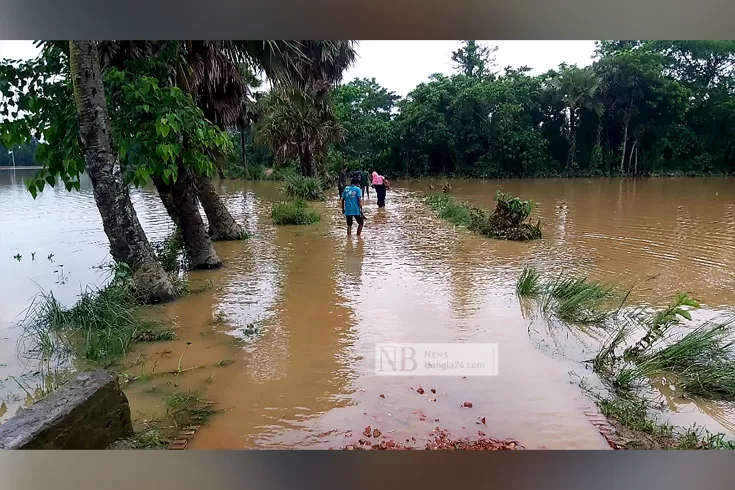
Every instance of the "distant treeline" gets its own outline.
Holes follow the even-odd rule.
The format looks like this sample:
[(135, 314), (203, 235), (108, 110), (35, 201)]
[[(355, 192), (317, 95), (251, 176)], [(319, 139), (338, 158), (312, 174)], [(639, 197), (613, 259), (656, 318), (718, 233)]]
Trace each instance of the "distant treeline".
[(413, 177), (451, 175), (463, 177), (492, 178), (570, 175), (735, 174), (735, 41), (598, 41), (594, 64), (583, 68), (563, 65), (542, 75), (529, 75), (529, 68), (495, 70), (493, 49), (466, 40), (452, 56), (458, 70), (455, 76), (434, 75), (402, 99), (370, 79), (355, 80), (338, 87), (335, 92), (336, 111), (347, 135), (343, 143), (334, 147), (351, 166), (378, 170), (388, 175)]

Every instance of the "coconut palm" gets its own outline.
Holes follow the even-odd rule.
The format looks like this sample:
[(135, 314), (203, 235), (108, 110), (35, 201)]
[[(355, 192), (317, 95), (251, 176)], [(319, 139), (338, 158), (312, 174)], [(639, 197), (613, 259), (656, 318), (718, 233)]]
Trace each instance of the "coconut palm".
[(572, 66), (561, 71), (552, 83), (552, 89), (565, 105), (568, 111), (569, 130), (569, 147), (566, 170), (570, 171), (575, 162), (576, 152), (576, 134), (578, 123), (578, 110), (593, 101), (600, 84), (600, 79), (589, 69)]

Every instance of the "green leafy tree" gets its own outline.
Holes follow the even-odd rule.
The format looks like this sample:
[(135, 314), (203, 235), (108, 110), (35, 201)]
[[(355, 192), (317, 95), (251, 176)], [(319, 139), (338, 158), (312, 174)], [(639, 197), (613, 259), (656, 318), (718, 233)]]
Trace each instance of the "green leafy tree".
[(364, 169), (368, 168), (372, 169), (383, 165), (389, 157), (392, 143), (392, 120), (396, 102), (399, 98), (396, 94), (379, 85), (374, 79), (356, 79), (346, 84), (339, 86), (335, 91), (335, 109), (337, 118), (341, 121), (344, 128), (345, 138), (344, 144), (339, 147), (347, 160), (354, 163), (357, 168)]
[(485, 46), (480, 44), (475, 40), (461, 41), (461, 46), (455, 51), (453, 51), (451, 58), (454, 63), (457, 70), (462, 74), (468, 77), (476, 78), (485, 76), (492, 73), (496, 64), (495, 59), (495, 53), (498, 49), (497, 46)]

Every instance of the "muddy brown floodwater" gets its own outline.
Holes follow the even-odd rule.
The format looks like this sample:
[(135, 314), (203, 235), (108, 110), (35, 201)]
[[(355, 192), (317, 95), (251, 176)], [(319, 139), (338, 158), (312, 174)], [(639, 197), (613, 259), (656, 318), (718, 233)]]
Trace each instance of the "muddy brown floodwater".
[[(552, 337), (525, 320), (513, 289), (523, 267), (531, 264), (548, 273), (569, 272), (630, 286), (640, 283), (630, 299), (663, 305), (679, 291), (688, 291), (705, 305), (702, 315), (726, 314), (735, 303), (735, 187), (730, 179), (665, 179), (639, 180), (600, 179), (596, 180), (452, 181), (452, 195), (492, 209), (496, 188), (539, 203), (531, 219), (541, 219), (544, 239), (531, 243), (498, 242), (463, 231), (435, 217), (421, 202), (420, 193), (429, 189), (430, 182), (395, 182), (384, 210), (378, 210), (373, 196), (366, 204), (367, 221), (362, 240), (347, 239), (335, 196), (317, 206), (324, 217), (319, 224), (306, 227), (274, 227), (270, 221), (270, 205), (280, 199), (275, 183), (223, 181), (219, 188), (234, 216), (246, 224), (251, 240), (216, 244), (224, 269), (188, 274), (192, 284), (207, 285), (207, 290), (151, 311), (173, 324), (179, 340), (137, 345), (125, 362), (125, 373), (144, 377), (126, 388), (138, 426), (165, 413), (163, 397), (173, 391), (196, 390), (222, 410), (197, 432), (190, 448), (332, 448), (355, 442), (368, 424), (400, 443), (413, 436), (421, 446), (438, 425), (460, 438), (484, 432), (490, 437), (516, 439), (527, 448), (605, 449), (609, 446), (584, 414), (591, 404), (578, 387), (579, 376), (590, 375), (579, 361), (590, 352), (564, 353)], [(18, 317), (41, 285), (69, 304), (83, 285), (104, 282), (104, 275), (92, 266), (108, 261), (105, 238), (87, 181), (79, 194), (47, 190), (34, 202), (22, 186), (21, 171), (0, 171), (0, 268), (0, 398), (11, 416), (24, 399), (11, 375), (32, 387), (33, 370), (15, 357)], [(374, 377), (374, 343), (391, 342), (490, 342), (499, 344), (499, 377)], [(661, 386), (662, 398), (674, 423), (689, 425), (693, 422), (730, 434), (733, 428), (729, 405), (683, 401)], [(171, 225), (153, 190), (133, 191), (135, 205), (150, 239), (160, 239), (170, 232)], [(180, 369), (179, 375), (159, 375)]]

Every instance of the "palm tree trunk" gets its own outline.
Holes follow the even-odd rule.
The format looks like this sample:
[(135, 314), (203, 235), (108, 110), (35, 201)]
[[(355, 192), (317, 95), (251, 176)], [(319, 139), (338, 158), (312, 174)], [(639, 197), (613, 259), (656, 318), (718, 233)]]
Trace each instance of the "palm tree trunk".
[(216, 241), (238, 240), (246, 238), (247, 235), (243, 228), (237, 223), (228, 210), (217, 193), (210, 177), (198, 173), (195, 177), (195, 181), (198, 197), (205, 211), (209, 225), (209, 235), (211, 240)]
[(129, 189), (123, 179), (118, 158), (112, 147), (110, 136), (111, 131), (96, 45), (91, 41), (69, 41), (70, 52), (69, 57), (80, 138), (87, 171), (92, 182), (95, 201), (101, 216), (104, 230), (110, 243), (110, 252), (116, 263), (125, 263), (131, 268), (134, 284), (147, 302), (163, 302), (175, 299), (176, 293), (168, 275), (158, 261), (139, 221), (129, 195)]
[(313, 177), (314, 175), (313, 154), (307, 149), (303, 149), (300, 153), (299, 158), (302, 171), (303, 175), (309, 177)]
[(154, 182), (164, 202), (164, 196), (170, 195), (174, 206), (169, 212), (173, 213), (172, 218), (179, 221), (182, 237), (190, 268), (195, 269), (213, 269), (221, 267), (222, 263), (219, 259), (208, 235), (199, 211), (197, 196), (190, 172), (184, 167), (180, 165), (178, 179), (175, 183), (165, 184), (160, 177), (155, 177)]

